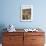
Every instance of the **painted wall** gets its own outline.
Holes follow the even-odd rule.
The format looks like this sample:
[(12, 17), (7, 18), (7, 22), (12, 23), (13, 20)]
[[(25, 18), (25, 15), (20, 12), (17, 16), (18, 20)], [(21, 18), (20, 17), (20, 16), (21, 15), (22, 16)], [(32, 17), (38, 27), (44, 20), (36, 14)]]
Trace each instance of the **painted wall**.
[[(29, 28), (34, 27), (39, 27), (40, 24), (40, 27), (45, 29), (46, 27), (46, 0), (0, 0), (0, 24), (2, 27), (6, 26), (10, 24), (12, 24), (17, 28), (28, 28), (31, 27)], [(20, 19), (20, 13), (21, 5), (33, 5), (33, 18), (32, 22), (21, 22)]]

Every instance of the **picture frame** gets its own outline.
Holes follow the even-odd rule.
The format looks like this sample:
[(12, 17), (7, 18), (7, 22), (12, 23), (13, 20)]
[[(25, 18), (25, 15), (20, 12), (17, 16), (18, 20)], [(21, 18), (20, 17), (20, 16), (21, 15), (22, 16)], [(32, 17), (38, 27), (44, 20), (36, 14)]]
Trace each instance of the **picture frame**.
[(31, 5), (22, 5), (21, 8), (21, 21), (32, 21), (33, 17), (33, 6)]

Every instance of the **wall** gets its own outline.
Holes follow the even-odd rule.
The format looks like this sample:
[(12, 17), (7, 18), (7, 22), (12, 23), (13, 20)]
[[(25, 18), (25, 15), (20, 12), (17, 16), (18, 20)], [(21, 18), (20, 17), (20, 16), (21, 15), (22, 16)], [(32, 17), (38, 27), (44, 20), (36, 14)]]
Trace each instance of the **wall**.
[[(1, 30), (1, 29), (5, 27), (10, 24), (12, 24), (16, 27), (14, 28), (22, 28), (20, 29), (27, 28), (31, 27), (29, 28), (34, 27), (38, 27), (42, 28), (46, 33), (46, 0), (0, 0), (0, 32)], [(33, 5), (33, 18), (32, 22), (21, 22), (20, 19), (20, 13), (21, 5), (26, 5), (24, 4), (28, 5), (26, 4)], [(40, 26), (39, 27), (39, 25), (40, 25)]]

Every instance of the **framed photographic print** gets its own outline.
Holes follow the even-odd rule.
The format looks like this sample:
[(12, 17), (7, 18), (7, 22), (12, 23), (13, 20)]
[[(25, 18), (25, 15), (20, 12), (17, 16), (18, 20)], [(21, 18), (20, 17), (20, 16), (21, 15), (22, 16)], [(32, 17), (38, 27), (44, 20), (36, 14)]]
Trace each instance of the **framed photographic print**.
[(33, 9), (32, 5), (22, 5), (21, 8), (21, 21), (32, 21), (33, 15)]

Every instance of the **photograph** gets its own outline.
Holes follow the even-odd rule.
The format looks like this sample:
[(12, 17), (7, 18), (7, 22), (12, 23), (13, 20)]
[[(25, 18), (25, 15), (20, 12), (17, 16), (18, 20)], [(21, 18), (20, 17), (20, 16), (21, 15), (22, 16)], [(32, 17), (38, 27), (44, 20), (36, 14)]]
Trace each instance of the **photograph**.
[(23, 5), (21, 8), (21, 21), (32, 21), (32, 6), (30, 5)]

